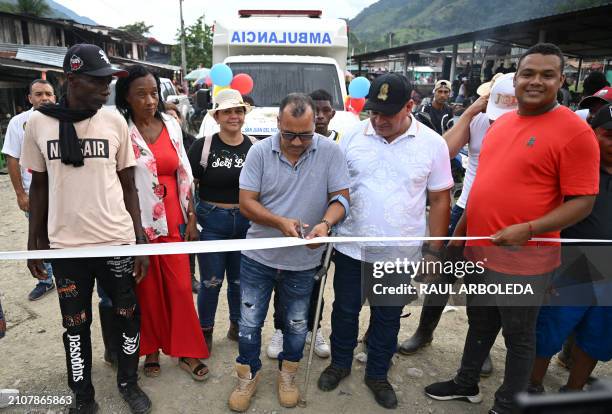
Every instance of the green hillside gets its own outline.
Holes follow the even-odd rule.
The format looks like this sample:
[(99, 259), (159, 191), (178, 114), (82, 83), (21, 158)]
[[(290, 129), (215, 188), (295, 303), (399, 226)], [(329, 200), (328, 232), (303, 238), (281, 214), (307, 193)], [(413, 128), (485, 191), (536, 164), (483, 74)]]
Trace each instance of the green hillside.
[(389, 47), (389, 32), (394, 32), (393, 45), (462, 33), (498, 25), (504, 24), (606, 4), (610, 0), (440, 0), (380, 0), (365, 9), (349, 22), (352, 34), (351, 38), (355, 53), (376, 50)]

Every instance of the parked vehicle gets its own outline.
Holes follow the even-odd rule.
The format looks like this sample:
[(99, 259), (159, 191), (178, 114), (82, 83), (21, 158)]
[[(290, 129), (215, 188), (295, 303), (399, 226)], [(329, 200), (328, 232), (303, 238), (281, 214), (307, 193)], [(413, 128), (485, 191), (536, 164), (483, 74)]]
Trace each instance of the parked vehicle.
[[(325, 89), (332, 97), (336, 114), (330, 124), (330, 129), (342, 132), (360, 120), (356, 115), (343, 109), (347, 94), (344, 76), (347, 57), (347, 26), (345, 20), (321, 18), (321, 11), (288, 11), (241, 10), (238, 18), (215, 22), (212, 63), (226, 63), (234, 74), (245, 73), (251, 76), (254, 82), (254, 89), (249, 95), (253, 99), (255, 107), (245, 118), (243, 132), (258, 138), (264, 138), (277, 132), (277, 117), (279, 104), (283, 97), (292, 92), (309, 93), (318, 89)], [(218, 124), (209, 116), (205, 116), (197, 137), (213, 134), (218, 131)]]

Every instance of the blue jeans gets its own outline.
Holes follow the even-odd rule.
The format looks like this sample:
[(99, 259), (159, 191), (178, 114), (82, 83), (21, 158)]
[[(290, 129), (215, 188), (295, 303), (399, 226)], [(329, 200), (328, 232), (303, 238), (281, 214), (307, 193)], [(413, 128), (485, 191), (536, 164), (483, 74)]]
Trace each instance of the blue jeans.
[(53, 270), (51, 264), (48, 262), (43, 262), (43, 264), (48, 276), (47, 279), (38, 281), (38, 284), (45, 284), (49, 285), (49, 286), (53, 284)]
[[(206, 253), (198, 254), (200, 274), (200, 288), (197, 300), (200, 323), (201, 328), (213, 328), (219, 296), (225, 274), (228, 280), (227, 297), (229, 308), (229, 320), (238, 324), (240, 317), (240, 266), (241, 254), (239, 250), (230, 252)], [(200, 237), (201, 241), (214, 240), (241, 239), (246, 238), (246, 233), (249, 227), (249, 221), (241, 215), (238, 208), (221, 208), (200, 200), (196, 208), (198, 222), (202, 227)]]
[(464, 211), (464, 208), (460, 207), (459, 205), (455, 204), (452, 209), (451, 212), (450, 219), (448, 236), (451, 237), (453, 234), (457, 224), (462, 215)]
[(236, 361), (240, 364), (249, 365), (253, 376), (261, 367), (260, 353), (261, 349), (261, 329), (267, 313), (272, 291), (275, 285), (279, 291), (284, 320), (283, 339), (283, 350), (278, 356), (279, 361), (285, 360), (297, 362), (303, 357), (303, 350), (308, 329), (307, 324), (310, 298), (314, 282), (315, 268), (303, 271), (293, 271), (281, 270), (266, 266), (243, 255), (241, 266), (241, 280), (240, 287), (242, 300), (239, 327), (239, 355)]
[[(339, 367), (350, 369), (353, 357), (353, 352), (357, 344), (359, 329), (359, 315), (363, 304), (361, 288), (362, 263), (335, 250), (334, 255), (335, 270), (333, 282), (335, 296), (331, 318), (332, 332), (330, 336), (332, 364)], [(366, 369), (366, 377), (373, 379), (386, 379), (391, 359), (397, 348), (397, 338), (400, 327), (400, 318), (403, 307), (397, 306), (370, 306), (371, 316), (367, 343), (368, 351), (368, 357)]]

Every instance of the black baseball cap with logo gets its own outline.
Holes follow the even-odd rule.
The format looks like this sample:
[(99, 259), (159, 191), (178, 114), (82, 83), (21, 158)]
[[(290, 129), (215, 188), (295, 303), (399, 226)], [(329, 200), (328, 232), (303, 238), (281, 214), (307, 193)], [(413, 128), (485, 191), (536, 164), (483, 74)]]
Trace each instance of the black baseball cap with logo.
[(386, 115), (394, 115), (400, 111), (410, 99), (412, 87), (409, 81), (402, 75), (394, 73), (389, 73), (377, 77), (371, 84), (364, 109), (382, 113)]
[(63, 62), (63, 69), (64, 73), (83, 74), (96, 77), (104, 77), (109, 76), (124, 77), (128, 75), (127, 71), (111, 67), (110, 61), (104, 51), (96, 45), (83, 43), (74, 45), (68, 49)]
[(612, 129), (612, 104), (609, 104), (599, 109), (595, 116), (591, 119), (590, 123), (593, 128), (597, 128)]

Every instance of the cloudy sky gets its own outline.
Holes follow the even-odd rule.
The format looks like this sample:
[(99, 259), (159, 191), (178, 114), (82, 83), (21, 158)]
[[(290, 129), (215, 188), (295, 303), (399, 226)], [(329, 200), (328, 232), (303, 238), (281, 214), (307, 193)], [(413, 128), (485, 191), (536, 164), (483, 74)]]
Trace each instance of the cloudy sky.
[[(89, 17), (100, 24), (115, 27), (139, 21), (144, 21), (149, 25), (153, 25), (150, 35), (165, 43), (174, 43), (176, 32), (180, 25), (179, 10), (179, 0), (150, 0), (146, 1), (118, 0), (98, 0), (94, 1), (72, 0), (55, 0), (59, 3), (71, 9), (78, 14)], [(310, 9), (323, 10), (323, 17), (353, 18), (363, 9), (377, 0), (270, 0), (183, 0), (184, 21), (186, 26), (192, 23), (204, 13), (206, 22), (210, 24), (216, 19), (220, 19), (236, 16), (239, 9)]]

